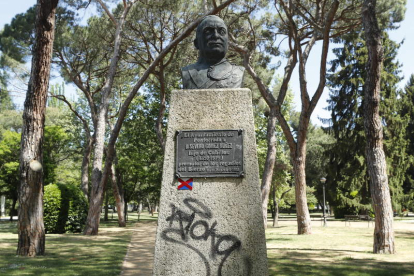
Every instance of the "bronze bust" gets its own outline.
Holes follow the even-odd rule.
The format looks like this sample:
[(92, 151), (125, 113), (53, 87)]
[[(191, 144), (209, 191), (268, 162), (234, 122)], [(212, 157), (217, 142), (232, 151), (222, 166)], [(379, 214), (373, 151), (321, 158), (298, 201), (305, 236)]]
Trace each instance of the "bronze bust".
[(243, 79), (244, 68), (239, 66), (234, 65), (228, 62), (225, 57), (228, 49), (228, 38), (227, 27), (222, 19), (213, 15), (205, 17), (198, 26), (196, 32), (196, 37), (194, 41), (194, 45), (199, 51), (199, 57), (197, 62), (182, 68), (183, 89), (204, 89), (227, 88), (241, 88)]

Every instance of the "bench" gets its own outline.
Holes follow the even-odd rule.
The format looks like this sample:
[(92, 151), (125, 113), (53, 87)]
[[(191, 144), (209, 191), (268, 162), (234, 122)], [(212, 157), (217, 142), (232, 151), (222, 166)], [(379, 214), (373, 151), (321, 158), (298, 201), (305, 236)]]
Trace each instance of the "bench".
[(355, 220), (359, 220), (359, 216), (357, 215), (346, 215), (344, 216), (345, 218), (345, 226), (346, 226), (348, 221), (350, 227), (351, 224), (350, 223), (352, 220), (357, 221)]
[(365, 220), (368, 221), (368, 228), (371, 221), (373, 224), (373, 222), (372, 218), (368, 215), (345, 215), (345, 227), (348, 222), (350, 227), (350, 222), (353, 221)]

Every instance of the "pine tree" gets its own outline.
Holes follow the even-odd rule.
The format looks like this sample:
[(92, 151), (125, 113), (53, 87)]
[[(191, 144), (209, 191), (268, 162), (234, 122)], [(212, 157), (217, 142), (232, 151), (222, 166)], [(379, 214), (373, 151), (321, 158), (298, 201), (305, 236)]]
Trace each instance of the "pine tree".
[(366, 50), (362, 39), (358, 33), (352, 33), (343, 40), (343, 47), (333, 49), (334, 54), (338, 57), (332, 61), (331, 71), (335, 72), (328, 77), (328, 83), (331, 88), (329, 104), (328, 110), (331, 110), (331, 126), (328, 131), (336, 138), (336, 143), (328, 150), (329, 160), (329, 164), (327, 167), (327, 176), (328, 197), (335, 211), (335, 217), (341, 217), (345, 214), (357, 213), (361, 209), (369, 209), (369, 192), (364, 155), (365, 141), (363, 131), (362, 106), (362, 89), (365, 77), (364, 63), (366, 59)]
[[(342, 48), (337, 48), (333, 50), (337, 58), (333, 60), (331, 69), (332, 73), (329, 77), (329, 83), (331, 91), (328, 109), (331, 111), (331, 126), (327, 129), (337, 141), (327, 152), (329, 159), (329, 163), (327, 167), (329, 200), (333, 204), (335, 211), (335, 216), (341, 217), (345, 214), (355, 214), (371, 210), (371, 202), (365, 158), (365, 147), (366, 141), (363, 123), (363, 88), (366, 75), (365, 64), (367, 57), (367, 51), (364, 40), (360, 33), (354, 32), (341, 40), (344, 44)], [(396, 56), (399, 45), (388, 38), (387, 34), (383, 32), (384, 60), (381, 85), (382, 97), (380, 110), (384, 126), (384, 149), (387, 157), (389, 181), (394, 210), (400, 211), (405, 198), (402, 188), (402, 184), (405, 178), (409, 156), (406, 150), (408, 141), (405, 132), (408, 121), (401, 112), (401, 91), (397, 90), (397, 85), (400, 80), (400, 65), (396, 60)]]
[(403, 208), (408, 208), (413, 211), (414, 207), (414, 149), (414, 91), (414, 74), (412, 74), (409, 79), (401, 96), (402, 100), (402, 105), (401, 116), (405, 116), (408, 121), (408, 126), (404, 129), (406, 130), (405, 135), (408, 143), (407, 150), (407, 154), (410, 162), (405, 175), (406, 177), (404, 181), (403, 186), (404, 194), (408, 195), (405, 200)]

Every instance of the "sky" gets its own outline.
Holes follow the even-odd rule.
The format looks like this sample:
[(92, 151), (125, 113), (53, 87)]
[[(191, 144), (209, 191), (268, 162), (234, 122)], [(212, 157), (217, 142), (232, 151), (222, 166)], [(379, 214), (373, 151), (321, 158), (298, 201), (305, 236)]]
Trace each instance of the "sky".
[[(404, 78), (399, 85), (402, 89), (406, 84), (411, 74), (414, 74), (414, 0), (407, 0), (406, 13), (404, 21), (400, 23), (400, 29), (389, 31), (390, 38), (395, 41), (398, 42), (404, 41), (398, 52), (397, 58), (402, 65), (401, 71)], [(321, 50), (321, 42), (319, 42), (310, 53), (306, 68), (306, 75), (308, 83), (308, 93), (312, 96), (317, 87), (319, 78), (319, 69)], [(312, 124), (322, 125), (322, 122), (317, 118), (330, 118), (330, 112), (324, 109), (328, 106), (327, 100), (329, 97), (329, 90), (325, 88), (323, 93), (311, 117)], [(297, 67), (291, 78), (291, 88), (295, 95), (294, 102), (298, 111), (300, 111), (301, 104)], [(278, 72), (282, 77), (285, 61), (282, 65)], [(341, 46), (340, 45), (330, 44), (330, 49)], [(334, 58), (333, 54), (328, 55), (328, 60)]]
[[(400, 84), (401, 89), (404, 87), (410, 75), (414, 73), (414, 33), (413, 29), (414, 25), (414, 0), (407, 0), (407, 7), (405, 19), (400, 25), (400, 28), (389, 32), (390, 38), (397, 42), (405, 41), (398, 51), (398, 59), (402, 65), (402, 72), (404, 79)], [(0, 0), (0, 28), (11, 21), (16, 14), (25, 12), (29, 8), (37, 2), (34, 0)], [(310, 54), (306, 69), (308, 85), (308, 90), (311, 96), (317, 87), (319, 77), (320, 47), (315, 47)], [(330, 118), (329, 112), (323, 109), (328, 105), (326, 101), (329, 97), (329, 90), (325, 89), (311, 117), (312, 123), (320, 125), (322, 124), (318, 118)], [(297, 69), (292, 76), (291, 87), (295, 95), (294, 101), (297, 110), (300, 110), (301, 103), (300, 101), (298, 75)], [(55, 77), (51, 79), (50, 84), (61, 83), (61, 79)], [(19, 105), (24, 101), (23, 96), (19, 96), (15, 100)], [(284, 61), (278, 74), (283, 75)], [(88, 14), (82, 11), (81, 16), (88, 17)], [(66, 91), (70, 91), (72, 88), (67, 86)], [(331, 44), (331, 48), (336, 46)], [(333, 57), (331, 54), (328, 58)]]

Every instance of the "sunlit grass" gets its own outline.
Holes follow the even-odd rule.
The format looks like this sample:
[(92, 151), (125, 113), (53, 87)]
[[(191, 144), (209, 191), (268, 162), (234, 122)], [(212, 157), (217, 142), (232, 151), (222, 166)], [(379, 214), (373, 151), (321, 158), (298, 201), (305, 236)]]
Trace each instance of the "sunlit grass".
[[(294, 216), (286, 216), (281, 219), (279, 228), (271, 228), (270, 222), (266, 232), (269, 272), (269, 276), (282, 275), (298, 276), (302, 275), (341, 276), (380, 276), (384, 275), (397, 276), (405, 276), (414, 275), (414, 218), (406, 219), (397, 219), (394, 224), (397, 254), (391, 255), (384, 255), (372, 254), (373, 232), (373, 225), (368, 225), (367, 221), (351, 222), (351, 226), (345, 226), (344, 221), (336, 220), (328, 220), (328, 227), (322, 227), (321, 221), (313, 217), (312, 226), (312, 235), (297, 235), (296, 221)], [(84, 236), (80, 234), (47, 234), (46, 239), (46, 255), (34, 258), (15, 257), (17, 242), (16, 223), (4, 222), (0, 223), (0, 275), (56, 275), (60, 276), (79, 275), (120, 275), (122, 263), (124, 259), (134, 224), (137, 223), (137, 213), (129, 213), (128, 217), (129, 221), (126, 228), (117, 227), (116, 215), (107, 222), (101, 221), (99, 236)], [(157, 219), (157, 213), (153, 218), (146, 212), (141, 214), (140, 223), (147, 223)]]
[(407, 275), (414, 275), (414, 220), (397, 220), (394, 225), (397, 254), (391, 255), (372, 254), (373, 236), (373, 226), (364, 221), (351, 222), (351, 226), (345, 226), (344, 221), (328, 221), (328, 227), (322, 227), (320, 221), (312, 221), (313, 235), (297, 235), (297, 229), (295, 220), (286, 219), (280, 222), (280, 228), (268, 228), (266, 232), (269, 268), (270, 275), (328, 275), (348, 276), (361, 275), (388, 275), (392, 276)]
[[(81, 234), (46, 234), (46, 255), (33, 258), (22, 257), (16, 256), (17, 238), (16, 222), (0, 222), (0, 275), (39, 275), (68, 276), (83, 275), (92, 276), (97, 275), (101, 276), (120, 275), (123, 261), (126, 254), (128, 245), (130, 241), (133, 227), (137, 220), (136, 214), (129, 214), (129, 221), (126, 228), (117, 228), (116, 213), (113, 218), (107, 222), (101, 220), (101, 225), (98, 236), (85, 236)], [(156, 217), (150, 217), (147, 212), (141, 215), (141, 223), (156, 219)]]

